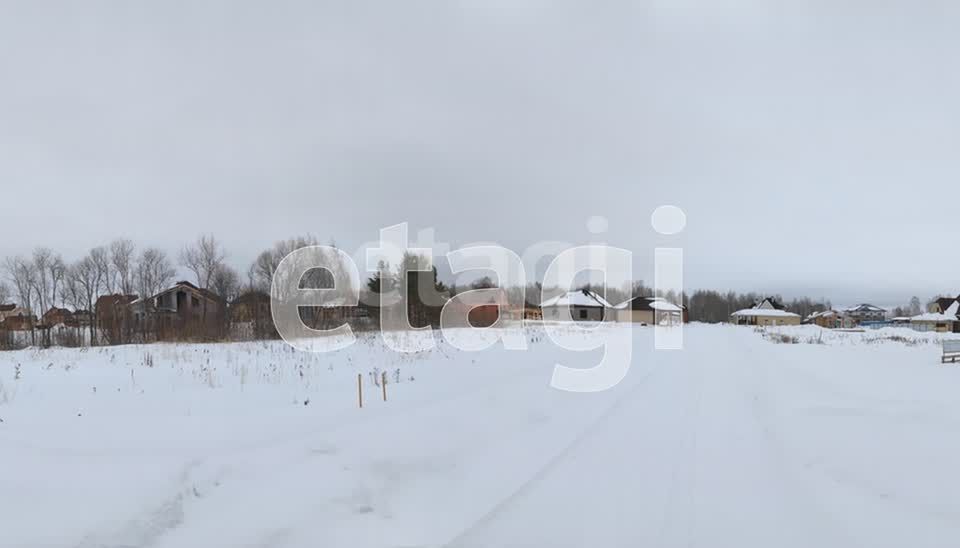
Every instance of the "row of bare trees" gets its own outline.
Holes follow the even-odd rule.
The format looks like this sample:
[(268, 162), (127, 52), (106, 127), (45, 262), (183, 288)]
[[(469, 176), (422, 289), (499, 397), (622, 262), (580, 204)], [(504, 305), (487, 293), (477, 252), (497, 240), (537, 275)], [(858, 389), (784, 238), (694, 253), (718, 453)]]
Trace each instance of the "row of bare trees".
[[(32, 254), (7, 258), (0, 265), (0, 304), (15, 301), (22, 307), (39, 316), (53, 307), (89, 312), (88, 344), (111, 344), (119, 341), (108, 338), (98, 329), (97, 300), (104, 295), (153, 296), (170, 286), (177, 278), (178, 268), (191, 275), (196, 285), (217, 295), (225, 303), (233, 302), (246, 292), (268, 293), (281, 261), (295, 250), (320, 244), (314, 236), (301, 236), (279, 241), (259, 254), (246, 272), (245, 280), (227, 261), (228, 255), (223, 245), (212, 235), (204, 235), (182, 248), (174, 261), (163, 249), (148, 247), (140, 249), (130, 240), (121, 239), (91, 249), (78, 259), (68, 262), (58, 253), (46, 247), (38, 247)], [(760, 294), (699, 290), (689, 294), (668, 296), (687, 305), (690, 321), (727, 322), (731, 313), (763, 298)], [(375, 296), (385, 289), (382, 285), (415, 286), (420, 274), (415, 265), (402, 265), (395, 274), (385, 267), (368, 281), (364, 289), (375, 309), (379, 304)], [(346, 267), (312, 271), (301, 281), (301, 287), (336, 287), (344, 290), (351, 284)], [(617, 288), (607, 288), (603, 291), (613, 303), (635, 296), (650, 296), (655, 292), (640, 281)], [(805, 315), (831, 307), (829, 302), (802, 298), (783, 303), (787, 309)], [(423, 279), (431, 290), (449, 295), (456, 294), (460, 288), (443, 286), (435, 271)], [(541, 285), (535, 284), (526, 288), (526, 294), (531, 301), (540, 295)], [(492, 280), (485, 278), (469, 284), (472, 289), (494, 286)], [(49, 344), (49, 341), (37, 341), (36, 329), (30, 329), (31, 344)], [(231, 318), (218, 312), (217, 319), (229, 323)], [(413, 309), (411, 315), (430, 307), (407, 306)], [(919, 299), (914, 298), (910, 309), (919, 309)], [(506, 288), (508, 293), (521, 292), (523, 288)], [(428, 324), (431, 318), (418, 318)], [(406, 304), (419, 302), (414, 299)]]
[[(163, 250), (155, 247), (137, 248), (131, 240), (117, 239), (109, 244), (92, 248), (80, 258), (68, 263), (61, 254), (46, 247), (37, 247), (32, 254), (6, 258), (0, 266), (3, 279), (0, 283), (0, 304), (14, 301), (33, 315), (40, 316), (52, 308), (68, 308), (89, 313), (89, 339), (93, 345), (98, 343), (96, 302), (101, 296), (113, 294), (151, 296), (170, 285), (176, 278), (179, 266), (193, 274), (197, 285), (215, 292), (225, 299), (235, 298), (241, 289), (240, 277), (226, 262), (226, 253), (221, 243), (213, 235), (204, 235), (181, 250), (178, 264)], [(31, 329), (31, 344), (37, 344), (35, 329)]]
[[(311, 236), (301, 236), (279, 241), (259, 254), (243, 276), (227, 262), (228, 255), (222, 243), (214, 235), (203, 235), (181, 248), (174, 259), (163, 249), (152, 247), (139, 248), (129, 239), (121, 239), (90, 249), (82, 256), (69, 262), (60, 254), (47, 247), (38, 247), (31, 254), (7, 258), (0, 263), (0, 304), (15, 302), (37, 320), (30, 328), (30, 344), (51, 344), (47, 341), (37, 339), (37, 327), (41, 327), (42, 315), (53, 308), (65, 308), (89, 313), (90, 322), (83, 325), (90, 345), (129, 342), (134, 328), (124, 327), (122, 337), (110, 336), (98, 320), (97, 302), (101, 297), (115, 295), (128, 297), (156, 295), (179, 279), (189, 279), (198, 287), (213, 293), (224, 303), (232, 303), (244, 293), (258, 292), (261, 296), (269, 292), (273, 278), (281, 261), (290, 253), (300, 248), (319, 245), (318, 238)], [(330, 271), (315, 270), (307, 274), (303, 287), (322, 288), (334, 283), (339, 288), (347, 288), (349, 284), (346, 268), (334, 268)], [(215, 321), (230, 322), (229, 317), (217, 309)], [(208, 308), (204, 306), (202, 323), (206, 323)], [(229, 329), (216, 329), (219, 335)], [(149, 339), (146, 333), (140, 333), (142, 339)], [(178, 278), (178, 273), (186, 274), (186, 278)], [(332, 273), (334, 280), (325, 279)], [(270, 318), (257, 318), (266, 321)]]

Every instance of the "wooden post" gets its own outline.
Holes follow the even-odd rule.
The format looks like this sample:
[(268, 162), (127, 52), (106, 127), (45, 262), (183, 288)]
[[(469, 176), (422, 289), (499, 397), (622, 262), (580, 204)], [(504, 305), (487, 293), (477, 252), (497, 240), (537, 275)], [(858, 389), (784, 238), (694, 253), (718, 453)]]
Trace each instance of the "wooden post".
[(383, 401), (386, 402), (387, 400), (387, 374), (385, 370), (382, 374), (381, 385), (382, 385), (383, 397)]
[(362, 383), (362, 374), (358, 374), (358, 398), (359, 408), (363, 408), (363, 404)]

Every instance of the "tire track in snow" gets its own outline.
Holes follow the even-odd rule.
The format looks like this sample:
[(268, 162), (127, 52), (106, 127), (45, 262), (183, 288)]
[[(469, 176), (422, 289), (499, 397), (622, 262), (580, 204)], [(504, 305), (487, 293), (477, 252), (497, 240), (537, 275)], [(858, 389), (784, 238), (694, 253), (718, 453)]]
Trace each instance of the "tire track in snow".
[[(615, 414), (618, 407), (642, 388), (655, 373), (664, 366), (661, 361), (657, 366), (641, 372), (631, 385), (595, 419), (590, 422), (589, 426), (582, 428), (567, 445), (563, 446), (560, 452), (549, 458), (547, 463), (539, 468), (534, 474), (546, 476), (545, 469), (554, 467), (563, 461), (563, 456), (572, 452), (596, 427), (604, 422), (606, 416)], [(433, 399), (404, 409), (404, 416), (425, 411), (431, 408), (454, 400), (480, 397), (493, 393), (499, 393), (504, 389), (503, 381), (510, 381), (508, 386), (511, 390), (524, 392), (530, 388), (529, 384), (519, 383), (517, 375), (496, 376), (496, 382), (477, 388), (465, 390), (437, 399)], [(320, 501), (316, 506), (315, 511), (332, 511), (354, 506), (342, 500)], [(525, 489), (523, 484), (536, 484), (532, 476), (513, 492), (494, 506), (506, 505), (508, 499), (521, 496)], [(372, 495), (376, 490), (366, 486), (362, 477), (355, 477), (357, 491)], [(543, 370), (536, 368), (521, 374), (522, 379), (529, 379), (543, 375)], [(300, 528), (290, 524), (288, 528), (295, 531)], [(459, 534), (463, 534), (473, 527), (472, 525)], [(374, 513), (370, 509), (362, 513)], [(355, 509), (350, 513), (359, 514)], [(349, 427), (341, 424), (342, 429)], [(261, 542), (253, 545), (260, 546)], [(372, 504), (365, 505), (372, 508)]]
[[(672, 461), (670, 486), (664, 506), (658, 537), (658, 545), (667, 546), (668, 533), (671, 524), (676, 522), (677, 515), (687, 516), (687, 529), (688, 545), (693, 545), (693, 532), (696, 528), (697, 516), (696, 491), (698, 481), (696, 477), (699, 429), (698, 418), (700, 412), (702, 397), (701, 381), (698, 360), (693, 360), (692, 363), (682, 365), (688, 371), (691, 378), (690, 384), (695, 386), (693, 400), (686, 404), (682, 422), (679, 426), (685, 426), (686, 438), (679, 440), (675, 447)], [(678, 492), (683, 488), (685, 497), (683, 501), (678, 501)], [(686, 480), (681, 472), (683, 467), (687, 468)]]
[(74, 548), (148, 548), (156, 544), (162, 537), (182, 524), (185, 516), (185, 508), (189, 500), (202, 497), (207, 488), (214, 488), (219, 485), (220, 479), (216, 477), (207, 481), (202, 481), (197, 477), (197, 472), (205, 463), (201, 460), (194, 460), (184, 466), (178, 479), (179, 488), (175, 494), (161, 501), (148, 510), (129, 520), (113, 531), (104, 534), (92, 533), (78, 543)]
[[(899, 515), (909, 512), (945, 523), (956, 523), (959, 515), (956, 511), (904, 493), (888, 484), (866, 475), (860, 475), (831, 465), (827, 456), (820, 456), (801, 463), (778, 437), (776, 441), (785, 461), (792, 461), (794, 467), (810, 477), (817, 477), (817, 475), (856, 496), (876, 504), (891, 507), (894, 514)], [(854, 390), (850, 387), (841, 385), (824, 376), (811, 371), (795, 358), (791, 357), (781, 363), (781, 370), (801, 378), (810, 380), (816, 389), (837, 395), (838, 399), (850, 402), (850, 407), (844, 408), (860, 416), (869, 416), (885, 420), (917, 420), (894, 412), (871, 409), (872, 406), (881, 406), (887, 409), (902, 402), (873, 396), (861, 390)], [(833, 524), (833, 529), (840, 534), (849, 530), (846, 523), (840, 523), (835, 516), (820, 505), (813, 505), (828, 523)], [(957, 423), (947, 419), (925, 417), (921, 423), (940, 422), (947, 431)], [(844, 537), (849, 546), (859, 543), (847, 533)], [(810, 501), (817, 499), (814, 493), (808, 493)], [(816, 409), (807, 405), (801, 409)], [(799, 487), (808, 492), (809, 487)], [(758, 413), (758, 422), (763, 420)]]
[[(773, 418), (776, 413), (775, 396), (771, 387), (769, 367), (780, 364), (774, 358), (758, 357), (765, 352), (758, 352), (758, 348), (767, 349), (763, 346), (751, 345), (737, 333), (736, 346), (740, 354), (749, 358), (736, 363), (737, 383), (744, 387), (743, 396), (747, 397), (746, 405), (759, 433), (758, 439), (765, 441), (771, 467), (779, 471), (774, 476), (780, 485), (797, 496), (779, 496), (780, 500), (788, 500), (794, 509), (805, 508), (807, 518), (815, 518), (819, 527), (806, 527), (807, 532), (816, 532), (823, 538), (825, 529), (829, 529), (832, 534), (832, 540), (846, 546), (854, 546), (858, 543), (830, 512), (816, 502), (817, 496), (811, 490), (809, 482), (797, 481), (802, 474), (809, 475), (804, 466), (792, 456), (781, 436), (777, 434)], [(787, 366), (791, 373), (798, 374), (797, 367)]]
[(633, 397), (644, 388), (650, 385), (650, 380), (661, 372), (665, 368), (664, 361), (660, 361), (656, 367), (648, 371), (632, 386), (615, 400), (601, 415), (582, 430), (565, 446), (551, 458), (529, 478), (521, 484), (503, 499), (494, 505), (485, 513), (450, 540), (443, 544), (443, 548), (461, 548), (474, 535), (481, 532), (500, 516), (505, 510), (547, 478), (572, 454), (596, 434), (599, 426), (606, 422), (620, 411), (624, 404), (631, 402)]

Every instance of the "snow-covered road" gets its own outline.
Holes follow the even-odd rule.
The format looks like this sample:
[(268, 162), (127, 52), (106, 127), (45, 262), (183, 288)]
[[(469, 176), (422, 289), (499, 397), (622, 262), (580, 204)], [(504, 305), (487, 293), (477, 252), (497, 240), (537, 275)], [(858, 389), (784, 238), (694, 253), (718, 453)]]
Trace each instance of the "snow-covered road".
[[(561, 393), (548, 387), (553, 362), (595, 363), (597, 353), (574, 354), (558, 349), (531, 330), (528, 352), (460, 353), (447, 347), (415, 357), (397, 357), (373, 342), (330, 356), (297, 355), (278, 345), (130, 347), (84, 352), (61, 350), (0, 353), (0, 546), (23, 547), (469, 547), (512, 546), (950, 547), (960, 545), (960, 437), (960, 368), (938, 365), (938, 347), (908, 332), (887, 340), (875, 334), (849, 334), (817, 344), (774, 344), (749, 328), (697, 325), (686, 328), (684, 351), (654, 352), (652, 330), (635, 330), (634, 364), (627, 378), (613, 390), (596, 394)], [(390, 400), (381, 402), (370, 385), (365, 409), (356, 409), (356, 374), (369, 381), (371, 368), (383, 369), (400, 382), (389, 385)], [(795, 332), (804, 341), (818, 335), (803, 327)]]
[(693, 345), (684, 353), (656, 355), (654, 370), (638, 378), (612, 402), (611, 408), (550, 465), (447, 545), (460, 547), (519, 546), (850, 546), (849, 539), (838, 532), (823, 509), (799, 481), (800, 470), (785, 456), (785, 449), (773, 432), (768, 389), (763, 368), (748, 360), (730, 360), (719, 366), (716, 356), (747, 356), (748, 348), (726, 339), (717, 346), (698, 348)]

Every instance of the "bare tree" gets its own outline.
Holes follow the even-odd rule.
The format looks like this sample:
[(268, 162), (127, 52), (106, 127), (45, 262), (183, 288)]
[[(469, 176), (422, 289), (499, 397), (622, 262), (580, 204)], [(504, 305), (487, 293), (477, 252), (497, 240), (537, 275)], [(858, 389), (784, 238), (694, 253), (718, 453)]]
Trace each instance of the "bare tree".
[(910, 301), (909, 307), (910, 315), (915, 316), (923, 313), (923, 311), (920, 299), (916, 296), (913, 296)]
[(57, 306), (63, 302), (62, 292), (67, 269), (66, 264), (60, 254), (55, 254), (49, 263), (47, 268), (51, 289), (51, 306)]
[(164, 251), (156, 248), (146, 248), (140, 255), (133, 277), (136, 289), (142, 297), (149, 297), (158, 293), (168, 285), (176, 274), (176, 270)]
[[(63, 281), (65, 266), (62, 257), (48, 248), (42, 247), (34, 251), (32, 261), (32, 268), (34, 272), (33, 281), (33, 290), (39, 305), (37, 315), (42, 317), (46, 312), (59, 304), (58, 294)], [(49, 339), (49, 330), (45, 330), (43, 344), (48, 345), (52, 342)]]
[(49, 269), (54, 261), (54, 252), (48, 248), (41, 247), (34, 250), (32, 259), (34, 275), (32, 279), (34, 293), (36, 296), (40, 309), (36, 312), (38, 316), (43, 315), (47, 310), (51, 300), (52, 286)]
[(223, 266), (226, 254), (222, 246), (213, 235), (203, 235), (192, 245), (185, 246), (180, 253), (180, 262), (182, 266), (190, 270), (195, 276), (199, 287), (204, 288), (209, 288), (218, 269)]
[(15, 257), (13, 258), (8, 258), (5, 263), (5, 270), (9, 280), (13, 284), (14, 290), (21, 306), (29, 310), (32, 309), (35, 283), (34, 281), (35, 275), (33, 263), (21, 257)]
[(90, 250), (87, 256), (74, 265), (72, 276), (79, 279), (88, 304), (91, 315), (91, 344), (95, 344), (97, 340), (97, 326), (100, 322), (101, 311), (97, 310), (96, 304), (100, 296), (106, 294), (113, 294), (115, 289), (113, 269), (111, 265), (110, 253), (106, 247), (99, 246)]
[(272, 248), (264, 251), (259, 255), (251, 267), (249, 274), (252, 286), (261, 291), (270, 291), (274, 275), (280, 263), (287, 255), (300, 248), (318, 245), (318, 241), (315, 237), (309, 235), (276, 242)]
[(114, 278), (108, 250), (102, 246), (91, 249), (89, 257), (95, 270), (97, 290), (105, 294), (113, 294), (115, 289)]
[(120, 293), (126, 295), (130, 295), (135, 292), (134, 269), (134, 261), (135, 247), (132, 241), (125, 239), (118, 239), (111, 243), (110, 248), (110, 263), (115, 274), (117, 286)]
[[(198, 288), (209, 289), (218, 270), (223, 267), (226, 254), (222, 246), (213, 235), (202, 235), (194, 244), (185, 246), (180, 253), (180, 264), (190, 270), (196, 277)], [(208, 328), (208, 303), (204, 298), (202, 308), (202, 325), (204, 330)]]
[[(1, 321), (0, 324), (0, 349), (6, 348), (11, 346), (13, 341), (6, 332)], [(0, 304), (7, 304), (11, 294), (9, 286), (0, 279)]]
[[(5, 264), (5, 270), (9, 280), (13, 284), (14, 290), (19, 301), (20, 306), (26, 308), (28, 316), (32, 314), (35, 299), (36, 273), (33, 262), (20, 257), (15, 257), (6, 259)], [(31, 323), (31, 335), (32, 343), (35, 344), (35, 333), (32, 328), (32, 320)]]
[(221, 265), (215, 272), (209, 289), (215, 293), (227, 302), (231, 302), (239, 295), (241, 288), (240, 276), (235, 269), (227, 265)]
[(228, 304), (236, 300), (240, 295), (242, 287), (240, 276), (234, 268), (224, 264), (219, 267), (214, 274), (211, 285), (210, 290), (220, 298), (218, 305), (218, 315), (219, 331), (218, 336), (223, 336), (229, 334), (231, 322), (228, 311), (229, 311)]
[(169, 285), (176, 274), (176, 270), (165, 252), (156, 248), (146, 248), (140, 254), (133, 275), (134, 284), (141, 297), (146, 300), (142, 304), (143, 315), (140, 321), (141, 335), (146, 342), (149, 330), (158, 328), (154, 320), (155, 311), (148, 299), (159, 293)]
[(77, 310), (84, 309), (88, 311), (91, 319), (89, 327), (90, 337), (90, 344), (96, 344), (96, 325), (97, 321), (95, 307), (96, 301), (99, 296), (99, 275), (98, 267), (91, 256), (87, 256), (70, 266), (67, 271), (65, 284), (68, 297)]

